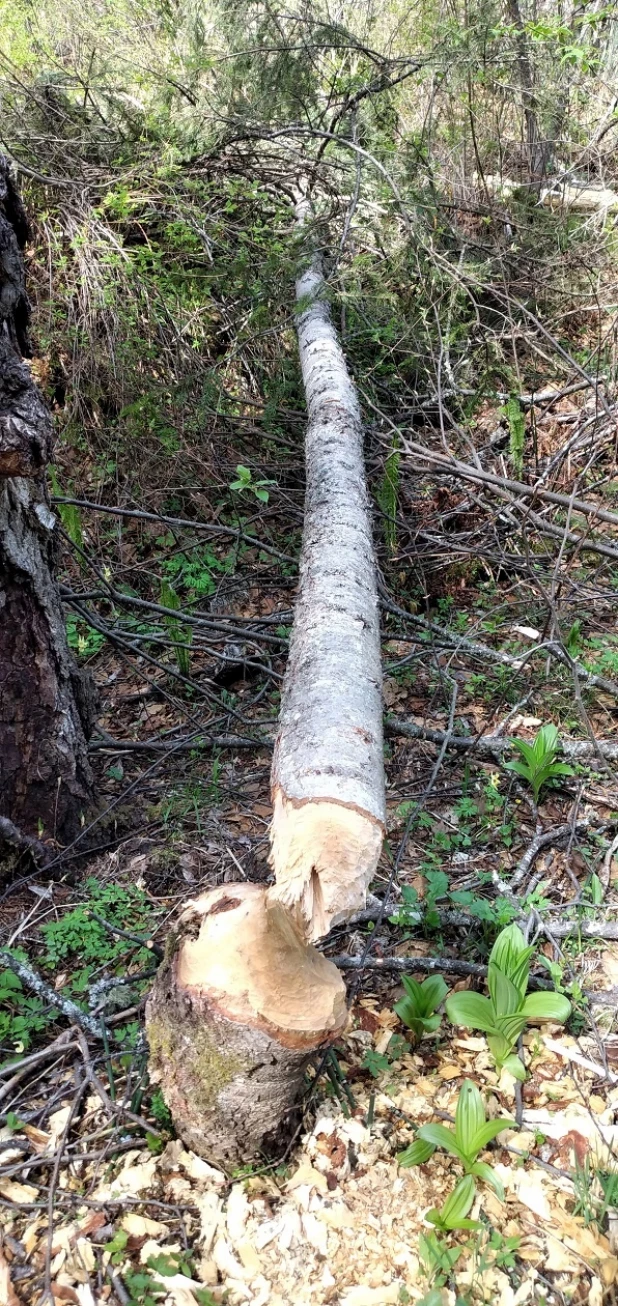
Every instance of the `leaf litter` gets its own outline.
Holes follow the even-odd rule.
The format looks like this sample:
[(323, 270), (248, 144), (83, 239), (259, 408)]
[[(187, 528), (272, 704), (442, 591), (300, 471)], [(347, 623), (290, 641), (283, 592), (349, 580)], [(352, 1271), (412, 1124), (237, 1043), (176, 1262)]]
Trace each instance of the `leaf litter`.
[(478, 1185), (471, 1216), (483, 1222), (477, 1232), (456, 1235), (460, 1252), (449, 1286), (440, 1289), (443, 1306), (455, 1306), (456, 1300), (511, 1306), (586, 1302), (601, 1306), (618, 1278), (614, 1209), (603, 1195), (616, 1165), (618, 1086), (605, 1082), (594, 1058), (594, 1040), (569, 1037), (557, 1026), (528, 1030), (523, 1039), (531, 1074), (525, 1087), (521, 1129), (516, 1126), (515, 1082), (506, 1070), (498, 1074), (481, 1036), (406, 1044), (397, 1060), (372, 1076), (365, 1069), (366, 1054), (385, 1052), (399, 1025), (392, 1009), (367, 996), (357, 1004), (337, 1055), (356, 1105), (344, 1108), (335, 1097), (323, 1098), (285, 1166), (230, 1179), (174, 1139), (157, 1156), (137, 1143), (121, 1156), (102, 1156), (80, 1163), (79, 1135), (105, 1126), (99, 1098), (88, 1099), (74, 1128), (71, 1153), (61, 1157), (51, 1230), (36, 1158), (54, 1160), (69, 1117), (70, 1103), (57, 1104), (38, 1129), (0, 1131), (4, 1171), (21, 1164), (20, 1175), (0, 1180), (5, 1209), (0, 1266), (0, 1306), (17, 1306), (37, 1301), (48, 1254), (52, 1302), (75, 1302), (79, 1306), (143, 1306), (210, 1306), (214, 1303), (259, 1306), (384, 1306), (399, 1302), (421, 1302), (430, 1287), (419, 1258), (419, 1235), (428, 1232), (427, 1211), (442, 1205), (463, 1172), (455, 1158), (437, 1151), (427, 1165), (403, 1170), (396, 1159), (422, 1123), (452, 1120), (463, 1079), (472, 1076), (480, 1088), (488, 1117), (513, 1119), (485, 1154), (505, 1189), (504, 1204), (486, 1184)]

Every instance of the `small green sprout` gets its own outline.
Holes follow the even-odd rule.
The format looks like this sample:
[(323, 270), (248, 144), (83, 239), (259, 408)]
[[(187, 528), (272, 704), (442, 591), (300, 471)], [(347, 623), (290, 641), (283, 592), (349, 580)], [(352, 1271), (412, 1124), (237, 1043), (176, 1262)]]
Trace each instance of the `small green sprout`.
[(406, 1168), (425, 1163), (437, 1148), (442, 1148), (456, 1157), (461, 1163), (467, 1175), (474, 1176), (481, 1179), (492, 1187), (500, 1199), (504, 1201), (504, 1192), (502, 1184), (489, 1163), (477, 1161), (477, 1157), (497, 1135), (507, 1128), (515, 1127), (514, 1122), (505, 1118), (488, 1121), (479, 1089), (471, 1080), (465, 1080), (460, 1091), (456, 1112), (454, 1131), (438, 1123), (421, 1126), (413, 1143), (398, 1156), (399, 1164)]
[(230, 482), (229, 488), (239, 494), (243, 494), (247, 490), (253, 493), (257, 500), (266, 504), (269, 500), (269, 492), (266, 487), (273, 485), (275, 481), (264, 479), (254, 480), (251, 470), (242, 464), (236, 465), (236, 479)]
[(411, 1031), (417, 1041), (427, 1034), (435, 1032), (439, 1028), (441, 1021), (441, 1015), (437, 1013), (437, 1009), (444, 1001), (448, 993), (448, 988), (442, 976), (429, 976), (421, 983), (410, 977), (404, 976), (402, 981), (406, 996), (395, 1004), (394, 1009), (402, 1021)]
[(517, 739), (511, 739), (510, 744), (520, 753), (520, 760), (514, 760), (505, 764), (506, 769), (514, 772), (527, 782), (533, 790), (535, 802), (538, 801), (541, 788), (550, 780), (558, 776), (569, 776), (574, 774), (573, 768), (566, 764), (557, 762), (556, 758), (559, 748), (559, 736), (557, 728), (551, 723), (541, 728), (533, 744)]
[(480, 1222), (468, 1218), (468, 1213), (474, 1201), (475, 1191), (474, 1179), (470, 1174), (460, 1180), (440, 1210), (433, 1208), (426, 1213), (426, 1220), (442, 1233), (463, 1230), (475, 1230), (481, 1227)]
[(565, 996), (554, 992), (538, 992), (527, 994), (530, 960), (535, 949), (526, 945), (522, 932), (515, 923), (501, 931), (490, 954), (488, 972), (489, 998), (474, 992), (459, 992), (451, 995), (446, 1002), (447, 1015), (452, 1024), (485, 1031), (489, 1048), (499, 1068), (505, 1067), (518, 1081), (526, 1078), (525, 1066), (513, 1050), (528, 1021), (543, 1020), (564, 1023), (571, 1013), (571, 1004)]

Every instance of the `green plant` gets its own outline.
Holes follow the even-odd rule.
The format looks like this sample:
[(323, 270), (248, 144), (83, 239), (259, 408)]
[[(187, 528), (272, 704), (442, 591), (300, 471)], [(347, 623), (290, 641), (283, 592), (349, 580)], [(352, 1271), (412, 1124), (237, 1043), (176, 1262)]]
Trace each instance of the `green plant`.
[(479, 1221), (468, 1219), (468, 1213), (473, 1203), (475, 1195), (475, 1185), (473, 1175), (465, 1175), (458, 1183), (441, 1208), (432, 1208), (426, 1212), (426, 1220), (440, 1232), (445, 1233), (463, 1230), (475, 1230), (481, 1227)]
[(105, 643), (105, 636), (85, 621), (70, 613), (66, 619), (66, 627), (67, 641), (71, 649), (77, 652), (80, 657), (88, 658), (98, 653)]
[(384, 472), (376, 491), (376, 499), (385, 519), (384, 526), (386, 543), (390, 551), (394, 552), (396, 547), (397, 531), (396, 519), (399, 485), (399, 475), (400, 453), (398, 447), (398, 435), (394, 436), (390, 451), (385, 464)]
[(394, 1061), (400, 1058), (403, 1053), (408, 1047), (407, 1041), (395, 1033), (390, 1039), (385, 1053), (380, 1053), (369, 1047), (364, 1055), (361, 1067), (369, 1071), (371, 1075), (375, 1078), (389, 1069)]
[(549, 1020), (562, 1023), (568, 1019), (572, 1005), (565, 996), (557, 993), (537, 992), (527, 995), (530, 961), (535, 948), (527, 946), (520, 928), (514, 923), (500, 933), (490, 954), (488, 970), (489, 998), (474, 992), (453, 993), (446, 1002), (447, 1015), (453, 1024), (481, 1030), (486, 1033), (489, 1047), (498, 1067), (504, 1067), (519, 1080), (525, 1079), (526, 1073), (524, 1065), (513, 1049), (527, 1023), (532, 1020)]
[(476, 1085), (471, 1080), (465, 1080), (460, 1091), (456, 1111), (454, 1130), (437, 1123), (421, 1126), (413, 1143), (398, 1156), (399, 1164), (406, 1168), (425, 1163), (437, 1148), (442, 1148), (454, 1156), (461, 1162), (466, 1174), (480, 1178), (492, 1187), (500, 1199), (504, 1200), (503, 1186), (490, 1165), (477, 1160), (478, 1156), (503, 1129), (514, 1127), (513, 1121), (507, 1119), (487, 1120), (481, 1095)]
[(437, 1008), (442, 1005), (448, 993), (448, 988), (442, 976), (429, 976), (421, 983), (411, 977), (403, 976), (402, 981), (406, 996), (394, 1004), (394, 1010), (402, 1021), (411, 1031), (418, 1042), (425, 1034), (436, 1032), (441, 1022), (441, 1016), (437, 1012)]
[[(424, 1274), (430, 1281), (440, 1285), (444, 1283), (463, 1251), (462, 1246), (449, 1247), (446, 1241), (438, 1236), (435, 1232), (428, 1232), (419, 1234), (419, 1258)], [(437, 1287), (425, 1296), (419, 1306), (442, 1306), (443, 1299), (442, 1294)]]
[[(44, 1004), (38, 997), (27, 995), (19, 978), (11, 969), (0, 970), (0, 1048), (3, 1053), (9, 1053), (10, 1058), (28, 1051), (35, 1035), (47, 1028), (50, 1022), (50, 1017)], [(12, 953), (23, 960), (27, 960), (25, 952), (15, 948)]]
[(273, 485), (275, 481), (264, 479), (254, 480), (251, 470), (242, 464), (236, 465), (236, 479), (230, 482), (229, 488), (240, 495), (249, 490), (254, 495), (257, 500), (266, 504), (269, 500), (269, 492), (266, 487)]
[[(192, 627), (166, 613), (164, 617), (164, 622), (173, 643), (178, 669), (181, 674), (186, 677), (190, 677), (190, 655), (189, 650), (186, 646), (192, 644)], [(183, 607), (178, 595), (169, 582), (163, 580), (160, 591), (160, 605), (179, 613)]]
[(559, 732), (553, 724), (547, 724), (540, 729), (533, 744), (517, 739), (510, 739), (511, 746), (519, 752), (521, 760), (514, 760), (505, 764), (507, 769), (517, 774), (529, 784), (533, 791), (535, 801), (538, 801), (541, 788), (550, 780), (558, 776), (574, 775), (574, 770), (568, 765), (556, 761), (559, 745)]
[(507, 422), (509, 433), (509, 451), (514, 470), (517, 476), (521, 476), (523, 469), (523, 464), (526, 428), (525, 417), (522, 411), (518, 395), (511, 395), (504, 406), (502, 410)]
[(511, 1269), (515, 1268), (515, 1254), (521, 1244), (521, 1236), (504, 1236), (497, 1230), (492, 1230), (487, 1246), (487, 1251), (493, 1254), (492, 1258), (493, 1264), (499, 1268)]
[(166, 1129), (172, 1127), (172, 1116), (164, 1100), (161, 1090), (157, 1086), (152, 1093), (150, 1104), (150, 1113), (154, 1118), (157, 1124)]

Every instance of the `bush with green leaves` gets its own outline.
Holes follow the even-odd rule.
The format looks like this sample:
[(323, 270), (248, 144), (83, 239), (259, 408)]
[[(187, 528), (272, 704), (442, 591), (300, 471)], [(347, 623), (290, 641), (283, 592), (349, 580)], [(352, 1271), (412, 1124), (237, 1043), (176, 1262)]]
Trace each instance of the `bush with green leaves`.
[(394, 1005), (394, 1011), (418, 1041), (427, 1034), (436, 1032), (441, 1022), (441, 1015), (436, 1010), (441, 1006), (448, 994), (448, 988), (442, 976), (429, 976), (421, 983), (411, 977), (403, 976), (402, 982), (406, 995)]
[(465, 1080), (461, 1088), (457, 1104), (454, 1130), (438, 1123), (420, 1126), (414, 1141), (398, 1157), (399, 1164), (406, 1168), (425, 1163), (438, 1148), (444, 1149), (460, 1161), (467, 1175), (479, 1177), (492, 1187), (500, 1199), (504, 1200), (504, 1187), (489, 1163), (477, 1161), (477, 1157), (499, 1133), (505, 1129), (515, 1127), (514, 1122), (506, 1118), (487, 1120), (484, 1105), (478, 1088), (471, 1080)]
[(571, 1004), (564, 995), (553, 992), (541, 992), (527, 993), (530, 963), (534, 948), (526, 945), (522, 931), (515, 923), (500, 932), (490, 955), (488, 970), (489, 997), (473, 992), (452, 993), (446, 1004), (447, 1015), (452, 1024), (480, 1030), (486, 1033), (489, 1048), (499, 1068), (506, 1068), (518, 1081), (526, 1078), (525, 1068), (520, 1058), (513, 1050), (527, 1023), (535, 1020), (565, 1023), (571, 1012)]
[(511, 739), (511, 746), (517, 750), (520, 755), (520, 760), (513, 760), (505, 764), (506, 769), (516, 773), (531, 786), (536, 803), (543, 786), (550, 780), (559, 776), (569, 776), (574, 774), (573, 768), (567, 764), (555, 761), (560, 747), (558, 729), (552, 724), (547, 724), (540, 729), (534, 742), (531, 744), (523, 740)]

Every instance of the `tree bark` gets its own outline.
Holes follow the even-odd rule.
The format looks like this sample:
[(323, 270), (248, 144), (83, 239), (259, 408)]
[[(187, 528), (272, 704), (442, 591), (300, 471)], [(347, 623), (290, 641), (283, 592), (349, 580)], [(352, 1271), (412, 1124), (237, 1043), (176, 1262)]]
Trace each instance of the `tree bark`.
[(309, 416), (306, 444), (307, 487), (299, 590), (272, 772), (271, 858), (276, 882), (270, 890), (246, 884), (215, 890), (190, 905), (148, 1003), (147, 1020), (152, 1069), (182, 1137), (204, 1156), (227, 1168), (279, 1148), (291, 1130), (308, 1060), (337, 1037), (346, 1021), (345, 989), (339, 971), (310, 945), (361, 907), (380, 854), (385, 822), (379, 617), (370, 517), (363, 465), (361, 420), (357, 399), (331, 320), (320, 259), (314, 254), (296, 284), (299, 348)]
[[(78, 832), (81, 814), (92, 798), (92, 779), (87, 757), (84, 723), (88, 694), (67, 646), (62, 607), (53, 576), (54, 515), (50, 509), (42, 476), (52, 448), (51, 416), (23, 358), (30, 353), (28, 330), (30, 307), (26, 292), (22, 250), (27, 234), (27, 220), (5, 161), (0, 156), (0, 817), (9, 818), (0, 829), (0, 866), (5, 869), (25, 848), (20, 835), (65, 841)], [(18, 833), (14, 840), (7, 835), (12, 822)]]
[[(318, 939), (361, 906), (380, 854), (385, 826), (385, 813), (379, 613), (370, 515), (363, 463), (363, 428), (357, 398), (332, 321), (320, 257), (315, 255), (296, 283), (298, 343), (309, 417), (306, 439), (306, 495), (300, 582), (272, 770), (273, 820), (271, 830), (271, 859), (276, 878), (275, 897), (294, 915), (309, 939)], [(300, 218), (304, 223), (309, 214), (301, 207)]]
[(304, 1074), (312, 1055), (342, 1033), (347, 1017), (345, 987), (338, 970), (314, 948), (305, 946), (286, 914), (260, 885), (241, 884), (222, 886), (189, 904), (180, 919), (178, 938), (171, 943), (148, 1004), (147, 1015), (151, 1079), (159, 1084), (180, 1135), (195, 1151), (229, 1171), (260, 1154), (271, 1156), (281, 1151), (296, 1124)]

